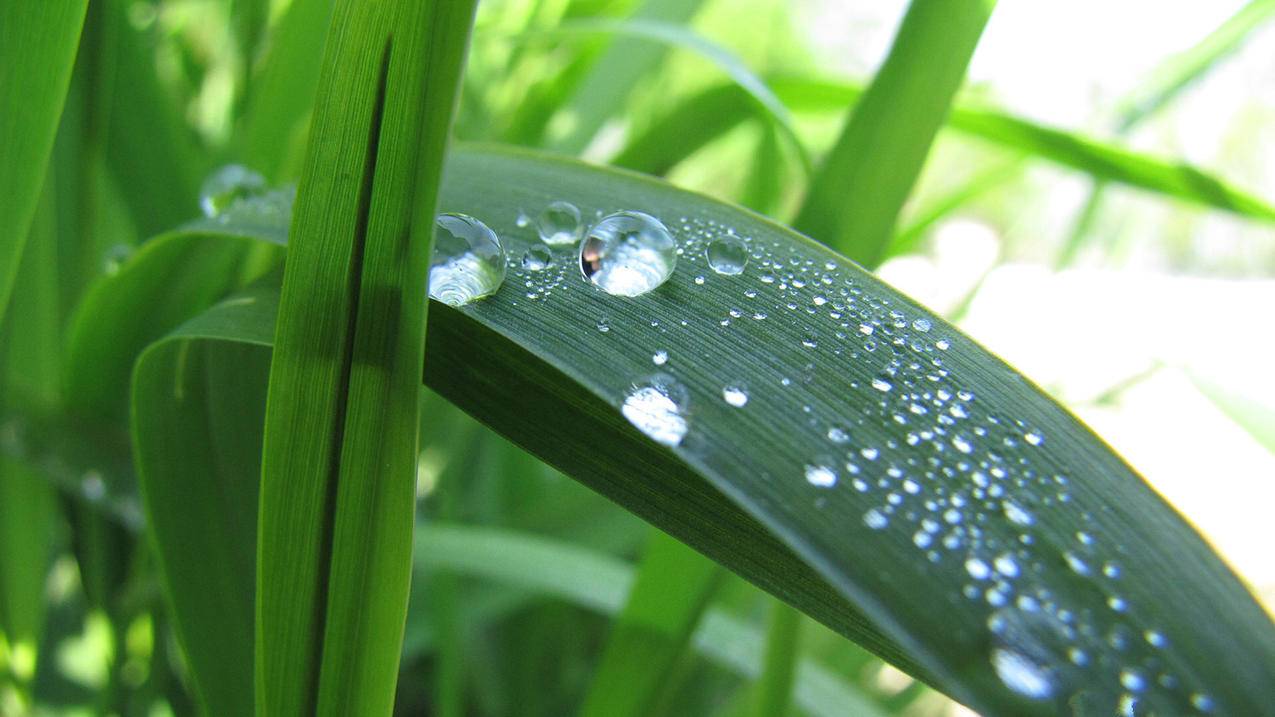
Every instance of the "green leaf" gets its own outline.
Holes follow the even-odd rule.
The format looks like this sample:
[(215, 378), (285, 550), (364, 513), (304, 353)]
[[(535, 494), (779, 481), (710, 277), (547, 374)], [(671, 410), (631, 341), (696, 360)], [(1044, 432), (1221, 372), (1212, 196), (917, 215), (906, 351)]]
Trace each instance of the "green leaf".
[[(1146, 679), (1140, 705), (1166, 713), (1184, 712), (1206, 695), (1219, 713), (1255, 713), (1273, 699), (1267, 675), (1275, 661), (1275, 629), (1243, 586), (1190, 527), (1093, 434), (1046, 395), (959, 332), (844, 259), (755, 215), (641, 177), (520, 152), (470, 149), (453, 155), (440, 208), (479, 215), (501, 235), (514, 258), (538, 238), (515, 223), (518, 212), (567, 197), (587, 216), (624, 207), (665, 217), (684, 248), (675, 276), (662, 288), (631, 300), (610, 296), (577, 279), (572, 256), (556, 255), (562, 280), (547, 297), (529, 300), (522, 282), (549, 280), (515, 268), (507, 286), (494, 297), (457, 309), (432, 307), (424, 381), (491, 427), (785, 601), (982, 713), (1054, 713), (1070, 703), (1094, 712), (1113, 712), (1131, 683)], [(658, 445), (625, 419), (619, 408), (632, 387), (656, 371), (672, 374), (689, 392), (688, 433), (677, 447)], [(704, 240), (728, 228), (748, 239), (756, 255), (740, 276), (719, 276), (704, 266)], [(266, 310), (239, 317), (244, 335), (269, 336)], [(741, 409), (722, 400), (723, 385), (747, 383), (750, 401)], [(668, 351), (669, 363), (657, 370), (650, 362), (656, 349)]]
[(807, 197), (795, 220), (794, 228), (833, 246), (868, 267), (876, 266), (883, 258), (899, 214), (918, 177), (930, 147), (965, 76), (965, 70), (994, 5), (994, 0), (912, 0), (887, 58), (861, 99), (855, 104), (839, 139), (830, 151), (808, 189)]
[(68, 0), (61, 2), (18, 3), (7, 2), (0, 6), (0, 25), (4, 34), (4, 42), (0, 44), (0, 106), (6, 109), (0, 113), (0, 188), (0, 227), (4, 227), (0, 239), (0, 319), (3, 319), (41, 188), (66, 94), (88, 0)]
[(725, 134), (746, 119), (756, 114), (756, 105), (735, 83), (714, 86), (679, 103), (672, 111), (660, 118), (643, 132), (632, 138), (618, 155), (612, 159), (612, 164), (654, 175), (665, 175), (675, 166), (718, 137)]
[(667, 683), (677, 660), (685, 650), (690, 638), (719, 583), (721, 572), (717, 565), (663, 533), (654, 531), (624, 608), (617, 617), (580, 712), (583, 717), (620, 717), (648, 714)]
[(1275, 407), (1268, 402), (1247, 394), (1243, 389), (1225, 384), (1198, 374), (1191, 372), (1190, 377), (1197, 389), (1238, 426), (1248, 433), (1251, 437), (1268, 450), (1275, 454)]
[(772, 608), (771, 623), (768, 631), (762, 676), (758, 684), (759, 689), (754, 714), (760, 717), (785, 714), (791, 699), (798, 660), (798, 647), (801, 614), (783, 603), (775, 602)]
[(408, 595), (416, 459), (419, 377), (425, 328), (425, 287), (442, 164), (476, 1), (453, 3), (427, 0), (383, 6), (344, 0), (334, 9), (295, 212), (295, 225), (281, 293), (264, 433), (257, 574), (256, 669), (257, 710), (264, 715), (391, 713)]

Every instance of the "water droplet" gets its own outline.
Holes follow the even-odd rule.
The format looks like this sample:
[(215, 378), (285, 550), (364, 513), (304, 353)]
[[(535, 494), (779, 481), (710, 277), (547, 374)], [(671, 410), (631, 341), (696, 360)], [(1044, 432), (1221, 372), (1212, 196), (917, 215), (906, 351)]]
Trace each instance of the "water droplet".
[(1078, 556), (1069, 551), (1062, 554), (1065, 560), (1072, 571), (1080, 575), (1087, 575), (1091, 572), (1088, 564)]
[(207, 178), (201, 186), (199, 200), (201, 209), (206, 217), (215, 218), (233, 204), (260, 194), (266, 191), (266, 181), (262, 175), (242, 165), (230, 164), (217, 170)]
[(589, 232), (580, 249), (579, 261), (582, 274), (596, 286), (613, 295), (633, 297), (647, 293), (664, 283), (672, 274), (677, 262), (676, 242), (660, 221), (644, 213), (633, 211), (621, 211), (602, 218)]
[(930, 320), (923, 318), (918, 318), (912, 322), (912, 326), (916, 330), (924, 333), (930, 331), (932, 324)]
[(103, 273), (109, 276), (118, 273), (124, 264), (133, 253), (133, 247), (126, 244), (116, 243), (107, 248), (103, 253), (103, 262), (102, 269)]
[(532, 271), (541, 271), (549, 267), (552, 263), (552, 252), (548, 247), (542, 244), (535, 244), (527, 249), (522, 258), (522, 266), (526, 269)]
[(1190, 698), (1192, 706), (1203, 712), (1211, 712), (1214, 708), (1215, 704), (1213, 699), (1208, 695), (1200, 693), (1193, 693)]
[(579, 241), (582, 230), (581, 217), (579, 209), (569, 202), (561, 201), (556, 201), (549, 204), (539, 216), (536, 223), (539, 236), (547, 244), (554, 246), (572, 246)]
[(610, 331), (609, 319), (604, 316), (600, 317), (596, 323), (597, 330), (601, 333), (606, 333)]
[(976, 558), (970, 558), (965, 561), (965, 567), (970, 576), (977, 580), (985, 580), (990, 576), (991, 571), (988, 565), (980, 559)]
[(722, 392), (724, 400), (733, 407), (742, 407), (746, 405), (749, 399), (749, 396), (745, 387), (741, 384), (731, 384), (724, 387)]
[(519, 209), (516, 216), (515, 223), (516, 227), (521, 228), (527, 227), (530, 223), (530, 217), (521, 209)]
[(1016, 524), (1026, 526), (1034, 523), (1034, 518), (1030, 513), (1014, 502), (1006, 500), (1002, 504), (1003, 512), (1010, 521)]
[(865, 525), (875, 530), (879, 530), (888, 526), (888, 518), (876, 508), (872, 508), (865, 513), (863, 518)]
[(477, 218), (461, 214), (440, 214), (436, 221), (436, 233), (429, 275), (429, 296), (452, 306), (461, 306), (493, 294), (499, 289), (505, 278), (506, 262), (501, 244), (496, 234)]
[(710, 242), (705, 251), (708, 264), (716, 273), (724, 275), (736, 275), (742, 273), (748, 261), (748, 252), (747, 247), (743, 240), (737, 236), (731, 235), (726, 235), (717, 238)]
[(661, 349), (655, 352), (652, 356), (653, 363), (657, 366), (662, 366), (667, 363), (669, 356), (668, 351)]
[(834, 425), (829, 427), (826, 435), (829, 440), (837, 444), (846, 444), (850, 439), (849, 431), (844, 426), (838, 425)]
[(1052, 696), (1054, 686), (1045, 670), (1027, 657), (1008, 649), (997, 648), (992, 651), (991, 661), (998, 675), (1008, 688), (1029, 699), (1042, 700)]
[(1167, 645), (1167, 638), (1161, 633), (1154, 630), (1149, 630), (1144, 633), (1144, 640), (1153, 647), (1162, 648)]
[(993, 561), (997, 572), (1006, 577), (1012, 578), (1019, 575), (1019, 568), (1015, 560), (1010, 554), (1006, 553), (999, 556)]
[(941, 351), (946, 351), (950, 346), (950, 342), (946, 339), (941, 339), (935, 342), (935, 348)]
[(892, 383), (881, 378), (874, 378), (871, 382), (871, 386), (875, 389), (882, 392), (889, 392), (892, 388)]
[(660, 444), (671, 447), (679, 445), (688, 431), (688, 424), (685, 414), (688, 401), (686, 389), (669, 375), (658, 374), (630, 387), (622, 406), (622, 414), (636, 427), (646, 435)]
[(1043, 435), (1035, 431), (1026, 432), (1023, 437), (1028, 443), (1034, 446), (1040, 445), (1044, 440)]
[(1132, 669), (1123, 669), (1120, 674), (1120, 681), (1122, 686), (1131, 691), (1136, 692), (1142, 691), (1146, 686), (1145, 680), (1140, 673)]
[(831, 461), (822, 461), (815, 463), (806, 465), (804, 471), (807, 482), (816, 487), (831, 487), (835, 485), (838, 479), (838, 475), (835, 469), (830, 466)]

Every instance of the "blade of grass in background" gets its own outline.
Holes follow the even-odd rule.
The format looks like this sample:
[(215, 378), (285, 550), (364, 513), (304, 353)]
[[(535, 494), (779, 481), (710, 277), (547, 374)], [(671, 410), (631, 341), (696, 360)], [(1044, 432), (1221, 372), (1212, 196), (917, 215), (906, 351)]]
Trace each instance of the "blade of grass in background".
[(799, 657), (798, 651), (802, 614), (780, 601), (774, 601), (771, 612), (771, 621), (767, 634), (762, 674), (758, 684), (758, 692), (754, 714), (760, 717), (785, 714), (792, 699), (793, 686)]
[(661, 117), (644, 132), (631, 138), (622, 151), (611, 160), (611, 164), (654, 175), (665, 175), (675, 166), (718, 137), (722, 136), (745, 120), (757, 113), (756, 106), (744, 91), (735, 84), (716, 85), (698, 94), (683, 100), (669, 113)]
[(617, 617), (580, 712), (581, 717), (634, 717), (649, 713), (667, 684), (676, 662), (683, 653), (722, 576), (719, 566), (662, 532), (654, 531), (623, 609)]
[[(569, 197), (586, 215), (622, 207), (668, 216), (685, 250), (671, 282), (633, 301), (602, 294), (583, 282), (563, 281), (548, 300), (527, 301), (518, 268), (503, 292), (459, 310), (436, 305), (431, 311), (425, 382), (466, 410), (556, 466), (868, 649), (982, 712), (1048, 712), (1079, 699), (1096, 711), (1114, 710), (1128, 688), (1102, 665), (1117, 664), (1138, 674), (1173, 673), (1176, 687), (1146, 682), (1142, 703), (1173, 713), (1206, 703), (1221, 711), (1253, 711), (1268, 701), (1274, 627), (1237, 579), (1186, 524), (1091, 433), (1039, 391), (961, 334), (849, 262), (755, 215), (636, 176), (518, 152), (467, 150), (452, 158), (441, 207), (482, 217), (503, 237), (507, 252), (517, 257), (539, 237), (514, 223), (519, 211)], [(688, 434), (672, 449), (655, 443), (622, 417), (619, 407), (652, 370), (651, 353), (661, 347), (669, 352), (668, 371), (688, 390)], [(704, 243), (725, 226), (765, 251), (741, 276), (721, 276), (702, 268)], [(785, 306), (819, 306), (816, 296), (861, 328), (839, 334), (840, 319)], [(1081, 617), (1083, 628), (1064, 641), (1055, 630), (1058, 609)], [(721, 387), (738, 381), (752, 387), (743, 409), (724, 402)], [(761, 319), (729, 314), (749, 291)], [(1129, 635), (1120, 652), (1105, 639), (1108, 634)], [(271, 312), (256, 310), (237, 320), (258, 323)], [(558, 271), (572, 271), (572, 259), (558, 254)], [(1068, 657), (1073, 647), (1085, 653), (1084, 665)], [(255, 326), (249, 335), (269, 335), (269, 327)], [(1198, 615), (1215, 615), (1203, 630)]]
[(259, 71), (252, 76), (244, 106), (239, 135), (244, 159), (251, 162), (268, 177), (292, 176), (286, 170), (286, 164), (302, 121), (310, 111), (318, 88), (320, 63), (315, 61), (322, 53), (324, 37), (333, 4), (332, 0), (293, 0), (271, 35), (270, 44)]
[(6, 108), (0, 114), (0, 193), (0, 261), (0, 321), (3, 319), (35, 210), (66, 94), (87, 6), (87, 0), (68, 0), (63, 2), (25, 3), (7, 2), (0, 6), (0, 25), (4, 34), (4, 42), (0, 44), (0, 107)]
[(915, 184), (935, 135), (943, 122), (994, 5), (994, 0), (911, 0), (888, 56), (862, 97), (853, 107), (840, 137), (821, 164), (793, 225), (797, 230), (826, 243), (867, 267), (875, 267), (883, 258), (901, 210)]
[[(634, 86), (661, 64), (667, 52), (666, 48), (633, 38), (620, 37), (613, 40), (574, 87), (566, 101), (558, 105), (558, 115), (565, 118), (569, 128), (563, 136), (551, 139), (550, 146), (561, 153), (578, 154), (584, 150), (605, 122), (623, 110)], [(652, 20), (675, 24), (688, 23), (703, 4), (703, 0), (646, 0), (630, 17), (630, 21)]]
[(1191, 379), (1197, 389), (1234, 422), (1248, 433), (1251, 437), (1268, 450), (1275, 454), (1275, 407), (1245, 394), (1244, 390), (1226, 386), (1190, 371)]
[(379, 7), (347, 0), (334, 9), (300, 186), (279, 311), (264, 433), (257, 574), (256, 670), (257, 710), (271, 715), (391, 713), (409, 584), (418, 416), (419, 372), (424, 350), (425, 286), (443, 160), (476, 2), (417, 1)]
[[(1122, 102), (1115, 124), (1116, 136), (1126, 136), (1145, 120), (1158, 112), (1211, 72), (1242, 45), (1245, 40), (1275, 12), (1275, 0), (1252, 0), (1191, 49), (1172, 57), (1153, 71), (1149, 79)], [(1072, 265), (1093, 233), (1093, 226), (1099, 216), (1105, 189), (1102, 182), (1096, 182), (1073, 222), (1072, 228), (1055, 261), (1055, 267), (1063, 268)]]

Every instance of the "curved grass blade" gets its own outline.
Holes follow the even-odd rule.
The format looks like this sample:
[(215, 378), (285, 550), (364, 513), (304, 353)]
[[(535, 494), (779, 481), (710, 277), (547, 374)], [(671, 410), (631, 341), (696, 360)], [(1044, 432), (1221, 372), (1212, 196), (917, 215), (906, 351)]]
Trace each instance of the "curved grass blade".
[(733, 83), (714, 86), (680, 102), (675, 109), (657, 120), (642, 133), (632, 138), (620, 153), (611, 160), (611, 164), (649, 174), (660, 176), (667, 174), (672, 168), (718, 137), (722, 136), (745, 120), (757, 114), (756, 105), (743, 90)]
[(965, 75), (966, 68), (992, 10), (995, 0), (962, 0), (955, 2), (912, 0), (885, 61), (861, 99), (853, 106), (841, 135), (813, 179), (805, 201), (794, 222), (794, 228), (829, 244), (865, 266), (874, 267), (883, 259), (898, 216), (915, 183), (936, 134)]
[[(575, 85), (569, 98), (560, 105), (560, 112), (572, 117), (570, 132), (551, 144), (558, 151), (573, 154), (582, 152), (605, 122), (623, 107), (633, 87), (644, 77), (662, 63), (666, 50), (632, 38), (620, 37), (612, 41)], [(647, 21), (661, 21), (673, 24), (688, 22), (703, 4), (703, 0), (645, 0), (629, 19), (629, 23)]]
[(88, 0), (69, 0), (64, 2), (30, 3), (7, 2), (0, 6), (0, 23), (5, 39), (0, 45), (0, 106), (6, 109), (0, 113), (0, 180), (0, 225), (5, 229), (0, 234), (0, 319), (3, 319), (36, 206), (66, 95)]
[(290, 245), (280, 302), (264, 432), (257, 573), (256, 687), (258, 711), (269, 715), (391, 713), (408, 596), (418, 417), (419, 372), (424, 348), (427, 272), (443, 161), (476, 2), (423, 1), (378, 5), (342, 0), (333, 11), (308, 151), (295, 209), (296, 239)]
[(623, 717), (649, 714), (665, 686), (720, 581), (720, 567), (660, 531), (654, 531), (623, 609), (617, 617), (580, 712), (583, 717)]
[[(461, 151), (452, 158), (441, 208), (479, 215), (500, 233), (515, 258), (538, 237), (514, 224), (518, 212), (569, 197), (587, 216), (624, 207), (668, 217), (685, 253), (670, 283), (633, 301), (605, 295), (574, 277), (573, 258), (559, 254), (549, 275), (516, 270), (500, 294), (459, 310), (436, 306), (431, 311), (425, 383), (523, 446), (812, 616), (979, 711), (994, 714), (1050, 713), (1074, 702), (1094, 711), (1113, 711), (1135, 685), (1140, 706), (1175, 713), (1201, 706), (1221, 712), (1257, 712), (1270, 701), (1275, 629), (1245, 589), (1189, 526), (1098, 439), (1045, 395), (954, 329), (836, 255), (755, 215), (636, 176), (528, 154), (490, 149)], [(619, 409), (631, 385), (652, 374), (651, 352), (661, 347), (670, 353), (665, 367), (689, 391), (688, 433), (676, 448), (659, 446), (624, 419)], [(704, 266), (704, 242), (729, 227), (755, 251), (743, 275), (719, 277)], [(722, 400), (723, 385), (747, 382), (750, 401), (741, 409)], [(528, 300), (524, 280), (551, 292)]]

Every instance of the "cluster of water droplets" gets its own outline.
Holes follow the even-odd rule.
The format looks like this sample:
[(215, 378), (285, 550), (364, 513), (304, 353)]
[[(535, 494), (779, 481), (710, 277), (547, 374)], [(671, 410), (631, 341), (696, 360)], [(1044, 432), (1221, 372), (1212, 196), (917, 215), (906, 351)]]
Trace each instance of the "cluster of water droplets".
[(239, 164), (230, 164), (219, 168), (206, 178), (200, 189), (199, 204), (202, 212), (207, 219), (220, 224), (272, 229), (286, 229), (296, 197), (296, 185), (270, 186), (262, 175), (251, 169)]

